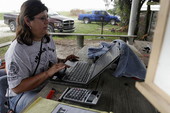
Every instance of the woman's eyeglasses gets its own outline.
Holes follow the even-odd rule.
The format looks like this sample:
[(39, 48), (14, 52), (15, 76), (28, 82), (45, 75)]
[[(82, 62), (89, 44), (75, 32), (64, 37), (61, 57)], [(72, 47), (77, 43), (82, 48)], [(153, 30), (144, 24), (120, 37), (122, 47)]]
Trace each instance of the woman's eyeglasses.
[(48, 21), (49, 18), (47, 17), (34, 17), (34, 19), (38, 19), (44, 22), (47, 21)]

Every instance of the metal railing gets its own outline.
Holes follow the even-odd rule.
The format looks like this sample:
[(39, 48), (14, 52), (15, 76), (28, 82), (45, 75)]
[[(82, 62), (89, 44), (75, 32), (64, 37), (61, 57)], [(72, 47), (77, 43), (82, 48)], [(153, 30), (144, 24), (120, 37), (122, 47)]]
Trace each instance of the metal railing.
[(126, 42), (128, 39), (129, 38), (135, 38), (138, 36), (134, 35), (112, 35), (98, 34), (84, 34), (80, 33), (82, 34), (78, 33), (48, 33), (53, 36), (53, 35), (58, 36), (76, 36), (77, 38), (77, 45), (80, 49), (81, 48), (84, 46), (84, 37), (87, 36), (91, 36), (106, 37), (118, 37)]
[(7, 46), (11, 44), (11, 41), (3, 43), (0, 44), (0, 48)]
[[(53, 36), (55, 35), (56, 36), (76, 36), (77, 38), (77, 45), (80, 49), (81, 48), (84, 46), (84, 37), (87, 36), (91, 36), (106, 37), (118, 37), (126, 42), (128, 39), (129, 38), (135, 38), (138, 36), (134, 35), (109, 35), (101, 34), (103, 35), (99, 34), (84, 34), (80, 33), (82, 34), (78, 33), (48, 33)], [(11, 44), (11, 40), (10, 42), (7, 42), (0, 44), (0, 48), (7, 46)]]

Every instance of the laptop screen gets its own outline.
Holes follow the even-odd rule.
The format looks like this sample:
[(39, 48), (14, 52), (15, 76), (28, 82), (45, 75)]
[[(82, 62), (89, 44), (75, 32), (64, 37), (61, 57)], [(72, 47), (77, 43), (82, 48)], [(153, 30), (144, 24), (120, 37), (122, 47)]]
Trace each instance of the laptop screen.
[(117, 59), (117, 58), (120, 54), (120, 51), (118, 47), (117, 46), (113, 46), (108, 52), (100, 57), (99, 58), (95, 63), (94, 69), (92, 73), (91, 78), (92, 79), (98, 74), (102, 72), (102, 70), (104, 70), (108, 65), (109, 67), (109, 63), (110, 64)]

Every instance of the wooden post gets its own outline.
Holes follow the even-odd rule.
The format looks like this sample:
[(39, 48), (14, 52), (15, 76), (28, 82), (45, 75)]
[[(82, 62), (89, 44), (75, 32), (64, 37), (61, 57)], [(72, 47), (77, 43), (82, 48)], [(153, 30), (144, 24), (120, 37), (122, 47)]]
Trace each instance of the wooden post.
[(80, 35), (82, 36), (78, 35), (80, 36), (77, 36), (77, 44), (79, 48), (82, 48), (84, 45), (84, 36)]

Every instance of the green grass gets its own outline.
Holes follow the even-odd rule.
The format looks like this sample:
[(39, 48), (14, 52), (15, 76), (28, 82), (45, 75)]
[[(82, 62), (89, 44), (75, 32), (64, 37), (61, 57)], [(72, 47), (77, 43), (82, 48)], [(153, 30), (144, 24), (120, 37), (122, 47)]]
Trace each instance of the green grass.
[[(11, 41), (14, 39), (14, 36), (10, 36), (8, 37), (0, 38), (0, 44), (3, 43)], [(4, 47), (0, 48), (0, 58), (3, 59), (4, 59), (5, 52), (6, 52), (9, 46)]]
[[(99, 23), (93, 22), (89, 24), (85, 24), (81, 21), (77, 20), (75, 20), (75, 32), (73, 33), (92, 34), (101, 34), (101, 25)], [(103, 30), (103, 34), (108, 35), (127, 35), (127, 32), (111, 32), (111, 30), (112, 28), (119, 29), (120, 26), (115, 26), (108, 24), (104, 26)], [(54, 39), (57, 38), (63, 38), (74, 39), (77, 37), (75, 36), (55, 36)], [(86, 36), (83, 38), (88, 39), (97, 39), (97, 37), (95, 36)], [(104, 38), (111, 39), (115, 39), (120, 37), (106, 37)]]
[(10, 46), (5, 46), (7, 47), (0, 48), (0, 59), (4, 59), (5, 54), (7, 50), (9, 47)]
[(0, 38), (0, 44), (3, 43), (8, 42), (14, 40), (15, 37), (13, 36), (7, 36), (9, 37)]
[(0, 13), (0, 20), (3, 20), (3, 13)]
[[(85, 24), (81, 21), (77, 20), (75, 20), (75, 25), (76, 29), (75, 33), (80, 33), (95, 34), (101, 34), (101, 27), (102, 29), (101, 23), (93, 22), (89, 24)], [(103, 26), (103, 31), (104, 29), (103, 34), (113, 35), (117, 35), (128, 34), (124, 32), (125, 33), (115, 32), (111, 32), (112, 27), (113, 28), (118, 29), (119, 27), (120, 26), (112, 25), (108, 23), (108, 24)]]

